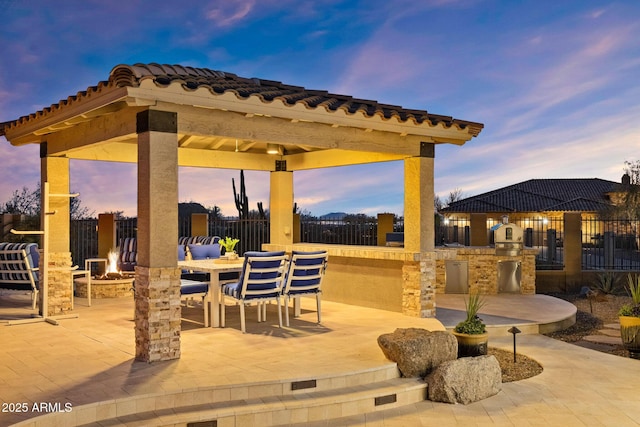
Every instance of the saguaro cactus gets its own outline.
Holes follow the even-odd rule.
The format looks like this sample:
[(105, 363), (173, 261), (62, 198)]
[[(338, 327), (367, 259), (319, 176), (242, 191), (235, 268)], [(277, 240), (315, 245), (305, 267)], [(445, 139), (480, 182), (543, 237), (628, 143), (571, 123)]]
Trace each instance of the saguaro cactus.
[(249, 214), (249, 209), (248, 198), (246, 192), (244, 177), (244, 172), (242, 169), (240, 172), (240, 194), (237, 193), (235, 183), (235, 181), (232, 177), (232, 184), (234, 196), (235, 203), (240, 219), (244, 219), (248, 218)]

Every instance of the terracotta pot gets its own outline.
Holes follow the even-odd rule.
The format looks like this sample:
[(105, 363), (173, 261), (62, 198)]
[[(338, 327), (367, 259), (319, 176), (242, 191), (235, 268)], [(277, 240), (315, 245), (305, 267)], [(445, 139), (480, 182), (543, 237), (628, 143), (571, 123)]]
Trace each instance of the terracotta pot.
[(640, 359), (640, 317), (623, 316), (619, 316), (622, 343), (629, 352), (631, 358)]
[(458, 358), (465, 357), (474, 357), (484, 355), (486, 355), (488, 351), (488, 333), (480, 334), (470, 334), (458, 333), (454, 331), (453, 333), (456, 337), (458, 342)]

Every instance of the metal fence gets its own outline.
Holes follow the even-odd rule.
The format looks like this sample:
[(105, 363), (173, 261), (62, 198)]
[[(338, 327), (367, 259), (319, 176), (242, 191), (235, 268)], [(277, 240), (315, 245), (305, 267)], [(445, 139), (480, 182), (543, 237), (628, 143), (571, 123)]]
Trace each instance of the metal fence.
[(258, 251), (262, 250), (262, 243), (269, 243), (270, 233), (270, 225), (268, 220), (257, 218), (242, 219), (232, 218), (214, 218), (209, 221), (209, 236), (219, 236), (222, 238), (229, 236), (240, 240), (236, 247), (236, 252), (241, 255), (248, 251)]
[(470, 246), (470, 228), (469, 221), (465, 219), (457, 219), (437, 218), (435, 226), (435, 244), (439, 245), (458, 244), (466, 246)]
[[(536, 258), (536, 268), (545, 270), (556, 269), (564, 269), (564, 224), (562, 219), (542, 219), (538, 218), (532, 219), (526, 218), (524, 219), (514, 219), (513, 223), (524, 229), (525, 240), (524, 246), (539, 249)], [(471, 246), (470, 220), (466, 219), (454, 219), (438, 218), (435, 231), (436, 245), (447, 245), (456, 244), (466, 246)], [(487, 243), (494, 244), (493, 233), (491, 224), (487, 224)]]
[(534, 218), (526, 218), (522, 219), (514, 219), (513, 223), (524, 229), (524, 246), (534, 248), (538, 250), (536, 257), (536, 268), (540, 270), (560, 270), (564, 269), (564, 220), (557, 218), (546, 219)]
[(313, 243), (336, 244), (373, 246), (377, 245), (377, 224), (376, 220), (359, 222), (347, 222), (340, 220), (331, 220), (309, 219), (300, 222), (300, 238), (302, 243)]
[[(640, 270), (640, 258), (638, 230), (639, 221), (582, 219), (582, 270)], [(301, 224), (301, 241), (307, 243), (317, 243), (373, 246), (377, 245), (377, 224), (376, 220), (351, 221), (302, 219)], [(514, 219), (513, 222), (524, 229), (526, 247), (537, 248), (536, 267), (541, 270), (564, 269), (564, 224), (562, 219)], [(263, 243), (269, 242), (269, 222), (263, 219), (211, 218), (209, 222), (209, 235), (230, 236), (241, 239), (236, 251), (241, 254), (247, 251), (261, 250)], [(85, 258), (97, 257), (97, 219), (71, 220), (71, 248), (73, 263), (83, 267)], [(468, 246), (470, 235), (468, 220), (436, 223), (436, 245), (455, 243)], [(135, 237), (137, 233), (137, 218), (116, 220), (116, 242), (127, 237)], [(190, 218), (180, 218), (179, 231), (181, 236), (191, 236)], [(394, 224), (394, 231), (403, 231), (403, 222)], [(488, 242), (494, 241), (488, 227)]]
[(617, 220), (608, 220), (588, 219), (582, 221), (583, 243), (582, 265), (584, 270), (640, 270), (640, 259), (638, 229), (639, 221)]

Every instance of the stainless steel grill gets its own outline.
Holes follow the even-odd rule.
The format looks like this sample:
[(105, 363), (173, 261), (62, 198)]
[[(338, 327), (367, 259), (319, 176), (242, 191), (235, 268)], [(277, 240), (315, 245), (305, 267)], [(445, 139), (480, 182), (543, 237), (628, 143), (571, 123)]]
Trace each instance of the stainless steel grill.
[(524, 234), (523, 229), (515, 224), (507, 223), (500, 224), (494, 228), (494, 238), (496, 255), (507, 256), (520, 256), (522, 252), (524, 240), (523, 239)]

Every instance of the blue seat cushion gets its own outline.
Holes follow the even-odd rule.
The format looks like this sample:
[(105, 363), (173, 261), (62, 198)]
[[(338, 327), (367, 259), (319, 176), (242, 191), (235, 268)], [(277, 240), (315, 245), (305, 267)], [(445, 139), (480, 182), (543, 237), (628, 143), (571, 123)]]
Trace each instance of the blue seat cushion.
[[(242, 282), (235, 282), (223, 286), (222, 289), (223, 293), (236, 299), (241, 299), (240, 294), (242, 287)], [(249, 300), (253, 299), (275, 297), (277, 294), (277, 292), (273, 292), (272, 294), (252, 295), (248, 295), (243, 299)], [(274, 286), (266, 284), (261, 286), (252, 286), (251, 288), (255, 290), (262, 289), (268, 289)]]
[[(239, 281), (241, 284), (244, 279), (244, 273), (246, 270), (246, 266), (249, 258), (270, 257), (278, 256), (282, 256), (286, 253), (283, 251), (263, 252), (253, 251), (245, 252), (244, 257), (245, 257), (242, 272), (239, 277)], [(256, 268), (264, 268), (275, 267), (279, 265), (280, 261), (268, 261), (262, 262), (253, 260), (253, 266)], [(264, 279), (273, 278), (277, 277), (278, 272), (274, 272), (270, 273), (250, 273), (250, 279)]]
[(204, 293), (208, 292), (208, 287), (209, 287), (208, 283), (189, 280), (181, 280), (181, 285), (180, 289), (181, 295), (187, 295), (200, 293)]
[[(313, 276), (318, 274), (326, 256), (326, 251), (316, 251), (312, 252), (292, 251), (292, 261), (289, 272), (292, 271), (294, 272), (289, 293), (292, 294), (313, 293), (317, 293), (319, 289), (305, 290), (296, 290), (295, 288), (299, 286), (304, 287), (311, 286), (319, 284), (320, 279), (316, 278), (305, 280), (304, 276)], [(318, 269), (304, 269), (298, 270), (294, 268), (293, 258), (297, 255), (319, 255), (318, 258), (295, 259), (295, 265), (304, 266), (313, 266), (318, 265)]]
[(203, 245), (191, 244), (187, 245), (193, 260), (214, 259), (220, 257), (220, 247), (218, 243), (214, 244), (209, 244)]
[[(244, 254), (245, 258), (243, 268), (237, 282), (224, 285), (222, 289), (223, 293), (236, 299), (240, 299), (240, 293), (242, 289), (242, 284), (244, 280), (244, 276), (249, 258), (269, 257), (278, 256), (282, 256), (286, 253), (283, 251), (265, 252), (249, 251)], [(253, 260), (252, 266), (256, 268), (263, 268), (276, 267), (280, 265), (280, 261), (259, 261)], [(250, 273), (250, 280), (277, 278), (278, 272), (272, 272), (270, 273)], [(270, 289), (275, 286), (275, 282), (270, 283), (258, 284), (249, 284), (248, 289), (255, 290), (261, 290)], [(246, 296), (246, 299), (251, 299), (269, 297), (269, 293), (264, 295), (257, 296)], [(276, 295), (275, 291), (271, 297)]]

